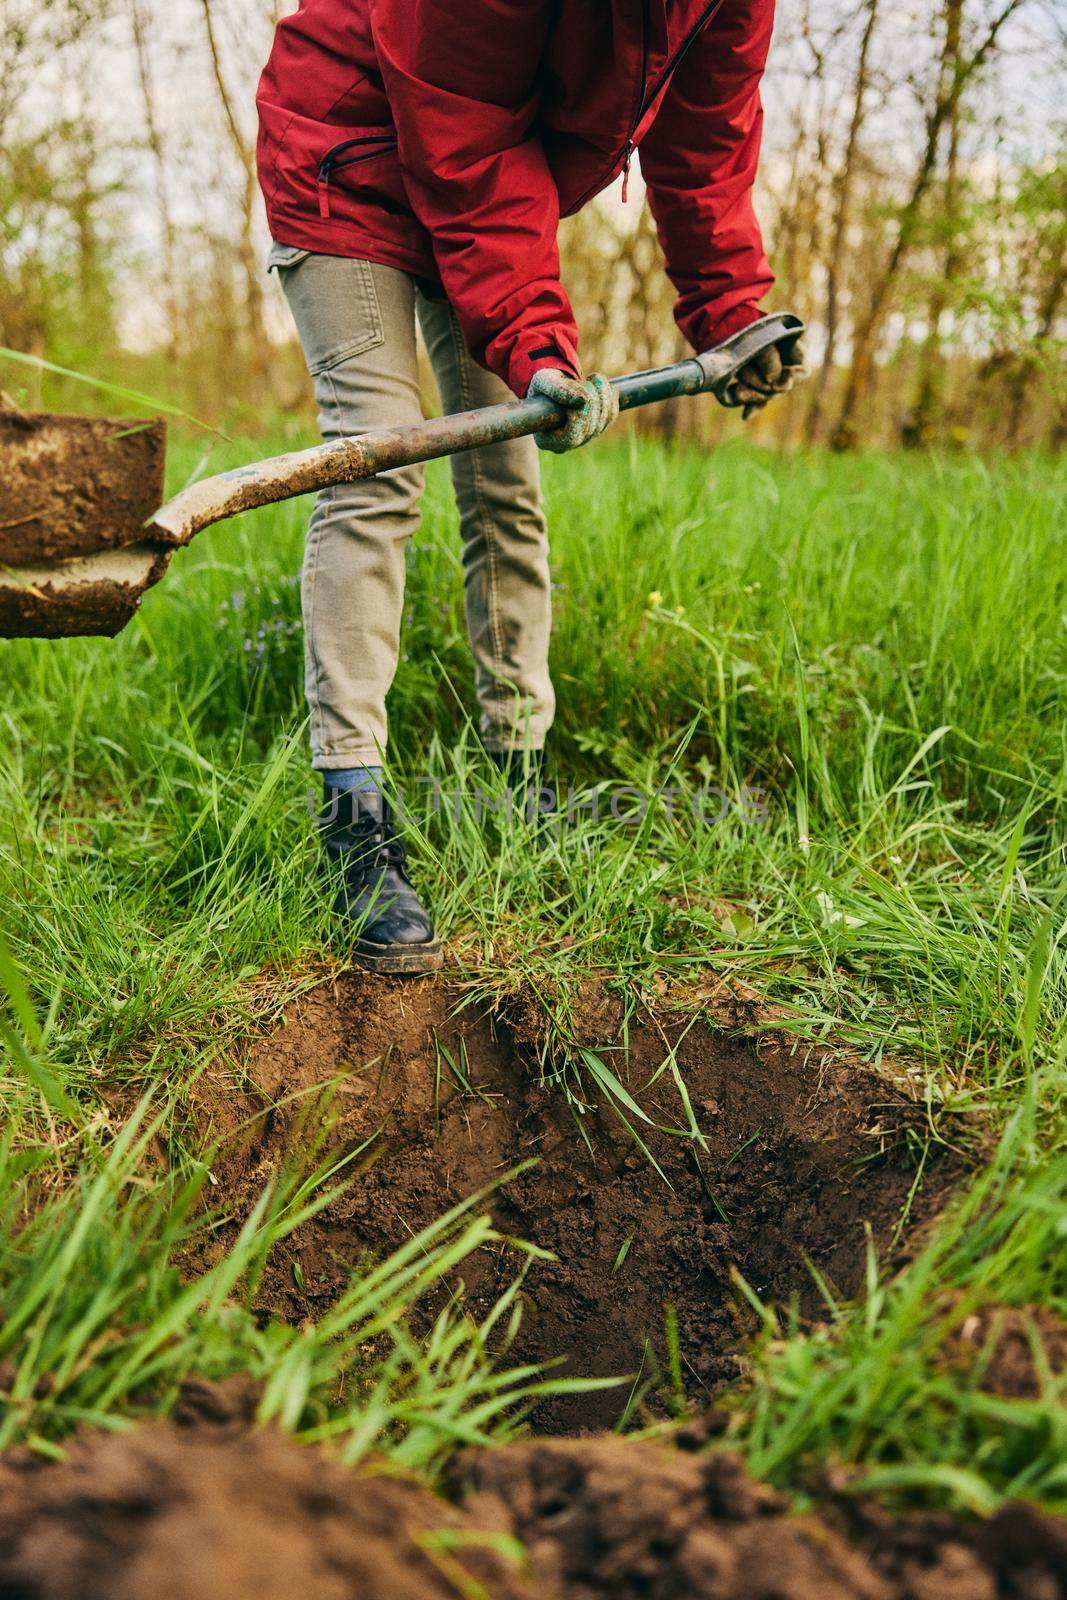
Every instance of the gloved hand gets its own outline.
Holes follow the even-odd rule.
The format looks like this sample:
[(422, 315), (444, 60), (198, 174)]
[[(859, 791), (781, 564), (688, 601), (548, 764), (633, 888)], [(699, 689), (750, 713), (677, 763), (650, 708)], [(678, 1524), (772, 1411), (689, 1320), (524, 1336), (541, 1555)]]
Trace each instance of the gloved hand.
[(737, 399), (743, 403), (743, 420), (760, 410), (776, 395), (788, 391), (804, 375), (804, 356), (800, 340), (796, 338), (786, 346), (784, 359), (781, 345), (769, 346), (743, 368), (737, 376), (735, 392)]
[(605, 377), (596, 373), (586, 379), (576, 379), (556, 368), (543, 368), (536, 372), (527, 391), (527, 398), (536, 395), (544, 396), (568, 411), (565, 423), (559, 430), (535, 434), (534, 438), (539, 448), (560, 453), (580, 447), (601, 433), (617, 418), (619, 411), (618, 397)]

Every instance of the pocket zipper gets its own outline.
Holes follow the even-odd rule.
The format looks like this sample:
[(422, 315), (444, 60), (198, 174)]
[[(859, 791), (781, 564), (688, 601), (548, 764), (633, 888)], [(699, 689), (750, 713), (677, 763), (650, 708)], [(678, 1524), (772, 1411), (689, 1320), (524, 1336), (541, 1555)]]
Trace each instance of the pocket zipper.
[[(319, 212), (322, 219), (327, 220), (331, 218), (329, 187), (334, 172), (375, 156), (385, 149), (395, 147), (397, 143), (396, 135), (362, 136), (343, 141), (326, 152), (319, 165), (317, 175), (317, 185)], [(346, 151), (358, 149), (359, 153), (349, 156), (343, 160), (337, 159)]]
[(647, 6), (645, 10), (642, 44), (643, 53), (641, 78), (643, 91), (633, 118), (623, 153), (621, 201), (625, 204), (627, 197), (629, 173), (635, 147), (634, 136), (647, 108), (676, 69), (698, 36), (721, 8), (725, 0), (711, 0), (704, 10), (668, 59), (650, 88), (644, 81), (647, 68)]
[(646, 84), (648, 66), (650, 14), (649, 0), (643, 0), (641, 23), (641, 62), (638, 97), (636, 107), (631, 117), (630, 128), (624, 152), (623, 177), (621, 199), (623, 203), (627, 202), (629, 174), (633, 150), (633, 135), (639, 123), (647, 99)]

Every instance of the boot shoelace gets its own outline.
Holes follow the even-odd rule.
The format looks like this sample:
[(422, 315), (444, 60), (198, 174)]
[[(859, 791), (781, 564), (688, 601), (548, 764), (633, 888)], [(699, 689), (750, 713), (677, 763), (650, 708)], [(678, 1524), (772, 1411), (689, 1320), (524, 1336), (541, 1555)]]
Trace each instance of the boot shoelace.
[(402, 839), (391, 827), (388, 812), (381, 822), (369, 812), (358, 812), (351, 825), (354, 853), (358, 855), (362, 865), (383, 870), (393, 868), (406, 878), (406, 852)]

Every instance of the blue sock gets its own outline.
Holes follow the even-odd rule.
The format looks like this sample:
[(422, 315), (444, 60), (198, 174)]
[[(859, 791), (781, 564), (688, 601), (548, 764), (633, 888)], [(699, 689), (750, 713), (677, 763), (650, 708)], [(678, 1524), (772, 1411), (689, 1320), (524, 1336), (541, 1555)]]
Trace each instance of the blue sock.
[(378, 766), (357, 766), (359, 767), (323, 770), (323, 777), (328, 788), (346, 791), (382, 794), (382, 768)]

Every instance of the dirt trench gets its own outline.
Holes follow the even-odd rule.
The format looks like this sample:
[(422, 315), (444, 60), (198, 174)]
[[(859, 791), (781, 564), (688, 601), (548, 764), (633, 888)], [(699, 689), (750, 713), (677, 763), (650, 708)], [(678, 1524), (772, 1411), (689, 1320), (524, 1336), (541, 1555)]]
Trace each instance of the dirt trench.
[[(617, 996), (593, 984), (583, 992), (572, 1024), (571, 1059), (588, 1049), (625, 1086), (651, 1122), (622, 1107), (645, 1150), (594, 1086), (595, 1069), (585, 1060), (581, 1082), (543, 1077), (544, 1009), (527, 993), (488, 1008), (445, 981), (389, 982), (350, 974), (305, 996), (278, 1031), (254, 1050), (237, 1085), (228, 1069), (201, 1081), (193, 1116), (200, 1135), (222, 1141), (214, 1172), (237, 1217), (312, 1130), (342, 1153), (366, 1145), (350, 1190), (297, 1232), (271, 1263), (261, 1291), (262, 1306), (291, 1319), (320, 1312), (343, 1288), (353, 1267), (396, 1248), (454, 1204), (534, 1157), (536, 1162), (487, 1201), (501, 1231), (551, 1250), (555, 1260), (535, 1262), (524, 1283), (524, 1320), (508, 1361), (563, 1360), (567, 1376), (638, 1376), (654, 1415), (680, 1400), (667, 1322), (676, 1320), (686, 1403), (700, 1407), (737, 1373), (758, 1318), (736, 1284), (735, 1271), (769, 1304), (786, 1305), (794, 1296), (807, 1317), (825, 1309), (810, 1267), (839, 1295), (852, 1295), (863, 1278), (867, 1226), (883, 1252), (900, 1254), (897, 1226), (909, 1201), (912, 1228), (936, 1208), (959, 1166), (935, 1153), (916, 1186), (924, 1112), (885, 1079), (819, 1052), (753, 1040), (671, 1010), (625, 1017)], [(533, 1417), (538, 1432), (570, 1435), (615, 1425), (633, 1384), (550, 1400)], [(518, 1252), (498, 1246), (463, 1263), (469, 1309), (484, 1314), (519, 1269)], [(672, 1066), (687, 1092), (701, 1140), (678, 1136), (689, 1120)], [(321, 1086), (334, 1080), (328, 1106)]]
[[(1067, 1600), (1067, 1523), (1016, 1504), (981, 1522), (932, 1513), (895, 1517), (843, 1494), (804, 1516), (712, 1442), (720, 1413), (702, 1408), (738, 1370), (757, 1320), (732, 1278), (735, 1267), (770, 1305), (795, 1298), (808, 1317), (821, 1312), (808, 1262), (842, 1295), (859, 1287), (868, 1226), (890, 1259), (901, 1259), (960, 1171), (956, 1159), (929, 1151), (917, 1186), (923, 1112), (886, 1080), (822, 1051), (798, 1051), (668, 1009), (625, 1017), (617, 997), (590, 984), (573, 1017), (570, 1057), (591, 1050), (657, 1123), (682, 1128), (687, 1114), (670, 1063), (686, 1086), (701, 1143), (638, 1121), (645, 1152), (590, 1087), (543, 1078), (544, 1011), (528, 993), (487, 1008), (457, 986), (432, 980), (400, 985), (348, 975), (307, 995), (238, 1071), (224, 1065), (198, 1083), (188, 1135), (221, 1140), (214, 1170), (237, 1225), (261, 1187), (311, 1138), (340, 1154), (364, 1146), (350, 1191), (295, 1233), (270, 1264), (260, 1292), (263, 1308), (294, 1319), (325, 1308), (361, 1262), (381, 1256), (461, 1199), (535, 1155), (538, 1163), (496, 1191), (489, 1203), (502, 1230), (554, 1251), (525, 1280), (526, 1312), (510, 1361), (564, 1357), (569, 1374), (599, 1375), (666, 1370), (665, 1306), (677, 1316), (686, 1400), (699, 1415), (664, 1444), (607, 1434), (630, 1387), (550, 1401), (532, 1419), (541, 1437), (454, 1458), (440, 1494), (379, 1462), (353, 1473), (319, 1450), (253, 1424), (258, 1395), (248, 1380), (187, 1384), (173, 1419), (114, 1435), (85, 1431), (59, 1464), (16, 1451), (0, 1462), (0, 1600), (353, 1600), (876, 1600)], [(486, 1310), (519, 1265), (515, 1251), (496, 1246), (463, 1265), (471, 1309)], [(1003, 1392), (1028, 1392), (1015, 1319), (1003, 1327)], [(989, 1331), (974, 1319), (953, 1359), (968, 1362)], [(664, 1390), (651, 1386), (644, 1411), (663, 1414)]]

